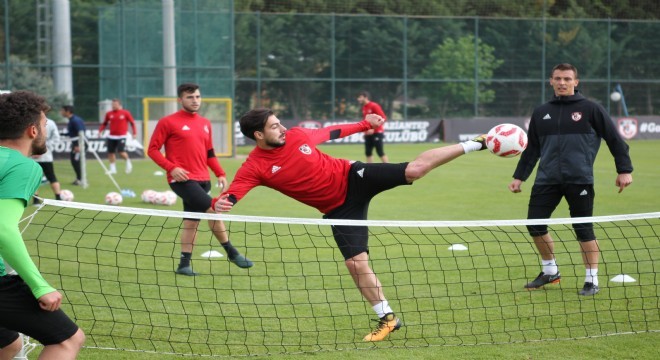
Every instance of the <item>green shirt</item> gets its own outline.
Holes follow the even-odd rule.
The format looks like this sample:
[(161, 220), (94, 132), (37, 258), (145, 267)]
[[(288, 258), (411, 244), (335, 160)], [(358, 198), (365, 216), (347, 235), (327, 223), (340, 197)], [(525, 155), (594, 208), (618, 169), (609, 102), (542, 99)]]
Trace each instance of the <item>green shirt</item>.
[(0, 276), (6, 275), (3, 258), (7, 261), (28, 285), (36, 299), (46, 294), (55, 291), (45, 280), (30, 257), (20, 232), (18, 225), (24, 210), (40, 183), (42, 175), (41, 167), (33, 160), (13, 149), (0, 146), (0, 220), (0, 269)]

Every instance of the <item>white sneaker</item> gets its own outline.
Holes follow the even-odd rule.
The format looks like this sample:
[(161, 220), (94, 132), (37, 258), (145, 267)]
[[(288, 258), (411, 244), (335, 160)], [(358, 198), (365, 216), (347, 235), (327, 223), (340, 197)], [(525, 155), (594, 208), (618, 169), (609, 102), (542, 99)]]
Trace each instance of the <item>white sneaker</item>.
[(117, 173), (115, 164), (113, 163), (114, 164), (110, 164), (109, 169), (107, 172), (109, 174), (115, 174)]
[(130, 174), (132, 171), (132, 163), (128, 162), (127, 161), (125, 172), (127, 173), (125, 174)]

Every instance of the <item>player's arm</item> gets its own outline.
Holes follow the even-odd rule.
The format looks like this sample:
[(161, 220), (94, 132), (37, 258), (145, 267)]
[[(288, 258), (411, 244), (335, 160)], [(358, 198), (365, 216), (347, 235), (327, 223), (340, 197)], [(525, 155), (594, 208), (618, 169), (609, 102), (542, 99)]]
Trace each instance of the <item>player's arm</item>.
[(246, 162), (240, 167), (227, 191), (212, 200), (211, 207), (215, 212), (227, 212), (252, 189), (257, 186), (261, 185), (260, 177), (256, 171), (251, 169), (249, 164)]
[(167, 127), (163, 123), (159, 122), (156, 126), (150, 140), (147, 153), (150, 158), (159, 166), (165, 170), (169, 173), (172, 170), (178, 166), (169, 160), (162, 154), (161, 149), (165, 142), (167, 138)]
[(126, 111), (126, 118), (132, 129), (132, 134), (134, 138), (136, 137), (137, 133), (137, 129), (135, 121), (130, 112)]
[(595, 113), (592, 119), (592, 126), (599, 136), (604, 139), (614, 159), (617, 175), (615, 182), (615, 186), (619, 188), (619, 194), (633, 182), (632, 175), (633, 167), (631, 159), (629, 155), (629, 146), (625, 142), (614, 125), (610, 117), (602, 106), (596, 104), (595, 109)]
[(373, 125), (374, 119), (373, 114), (369, 114), (364, 120), (357, 123), (341, 124), (330, 126), (324, 128), (311, 130), (309, 129), (302, 129), (307, 132), (310, 138), (315, 145), (331, 140), (333, 140), (345, 137), (377, 127)]
[(0, 256), (6, 260), (28, 285), (37, 300), (46, 294), (57, 291), (49, 285), (43, 277), (30, 257), (17, 225), (24, 210), (24, 199), (0, 199), (0, 216), (3, 220), (0, 224)]
[(99, 134), (101, 134), (105, 129), (110, 119), (109, 118), (109, 112), (107, 112), (104, 118), (104, 120), (102, 124), (101, 125), (98, 130)]

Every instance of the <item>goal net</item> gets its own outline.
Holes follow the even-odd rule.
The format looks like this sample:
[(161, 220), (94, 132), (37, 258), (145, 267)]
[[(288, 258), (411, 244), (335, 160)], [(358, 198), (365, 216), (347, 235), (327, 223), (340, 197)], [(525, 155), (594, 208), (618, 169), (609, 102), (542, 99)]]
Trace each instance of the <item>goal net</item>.
[[(377, 347), (409, 347), (505, 343), (589, 337), (660, 330), (658, 260), (660, 256), (660, 213), (584, 218), (579, 221), (592, 221), (601, 247), (600, 293), (592, 297), (578, 296), (585, 272), (569, 218), (546, 220), (556, 241), (555, 252), (562, 276), (561, 283), (535, 291), (525, 291), (522, 286), (538, 274), (540, 267), (538, 254), (526, 231), (527, 221), (412, 222), (402, 221), (372, 221), (368, 222), (198, 214), (45, 200), (22, 233), (29, 249), (47, 280), (64, 293), (63, 308), (87, 334), (86, 346), (168, 353), (204, 355), (253, 355)], [(332, 238), (331, 224), (369, 224), (371, 265), (382, 283), (386, 297), (403, 322), (403, 327), (378, 344), (364, 343), (361, 339), (373, 328), (373, 311), (356, 289)], [(225, 219), (232, 243), (256, 264), (251, 269), (240, 269), (222, 257), (208, 257), (208, 251), (224, 252), (204, 225), (200, 226), (192, 264), (200, 276), (188, 277), (173, 273), (179, 258), (182, 218)]]
[[(232, 99), (228, 98), (202, 98), (202, 105), (198, 113), (202, 116), (210, 120), (212, 128), (213, 144), (217, 157), (232, 157), (235, 152), (233, 130), (232, 103)], [(177, 98), (173, 97), (148, 97), (143, 99), (143, 124), (144, 144), (148, 144), (151, 135), (159, 119), (175, 112), (179, 109)]]

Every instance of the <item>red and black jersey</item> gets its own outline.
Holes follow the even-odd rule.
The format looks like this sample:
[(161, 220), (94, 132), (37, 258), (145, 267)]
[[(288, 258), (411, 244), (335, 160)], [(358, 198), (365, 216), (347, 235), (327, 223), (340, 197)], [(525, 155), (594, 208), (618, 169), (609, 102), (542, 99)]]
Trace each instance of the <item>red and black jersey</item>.
[(136, 134), (136, 127), (135, 122), (130, 112), (126, 110), (122, 109), (112, 110), (107, 112), (103, 123), (99, 128), (99, 133), (103, 132), (108, 123), (110, 124), (109, 129), (110, 131), (109, 138), (123, 138), (127, 135), (128, 131), (128, 125), (132, 126), (132, 133), (134, 137)]
[[(169, 183), (174, 181), (169, 172), (176, 167), (181, 167), (189, 172), (188, 176), (190, 180), (209, 181), (208, 167), (217, 177), (226, 176), (215, 155), (212, 143), (212, 131), (210, 121), (196, 113), (191, 113), (181, 110), (159, 120), (151, 137), (148, 149), (148, 156), (161, 167), (167, 171), (167, 179)], [(165, 155), (161, 154), (161, 149), (164, 145)]]
[[(380, 105), (375, 102), (371, 101), (369, 102), (363, 106), (362, 110), (363, 116), (363, 120), (365, 119), (368, 114), (376, 114), (380, 116), (386, 121), (386, 117)], [(384, 131), (384, 123), (374, 130), (374, 133), (383, 133)]]
[(316, 209), (325, 214), (344, 203), (348, 186), (347, 177), (350, 167), (350, 161), (343, 159), (336, 159), (318, 150), (315, 146), (331, 139), (343, 137), (367, 130), (372, 127), (366, 120), (358, 123), (337, 125), (315, 130), (295, 127), (286, 132), (286, 145), (274, 149), (266, 150), (256, 147), (239, 169), (227, 192), (231, 196), (237, 201), (244, 197), (252, 188), (261, 185), (269, 187)]

